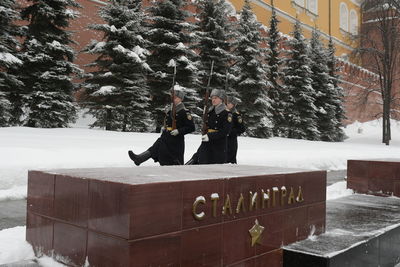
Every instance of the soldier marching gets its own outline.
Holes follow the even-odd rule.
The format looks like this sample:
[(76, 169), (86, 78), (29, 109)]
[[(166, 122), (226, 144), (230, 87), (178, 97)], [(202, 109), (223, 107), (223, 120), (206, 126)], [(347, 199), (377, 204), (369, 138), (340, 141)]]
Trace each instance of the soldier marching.
[(237, 164), (237, 159), (236, 159), (238, 147), (238, 143), (237, 138), (239, 136), (243, 133), (245, 132), (245, 128), (241, 114), (237, 111), (236, 107), (239, 101), (238, 99), (232, 96), (228, 96), (227, 101), (227, 107), (232, 114), (232, 125), (230, 133), (228, 134), (227, 143), (228, 144), (227, 149), (227, 163)]
[[(237, 137), (245, 131), (242, 117), (236, 109), (238, 103), (238, 99), (231, 97), (227, 97), (224, 89), (213, 89), (209, 97), (208, 89), (212, 73), (212, 66), (206, 91), (201, 143), (197, 151), (185, 165), (202, 164), (209, 164), (238, 163), (236, 158), (238, 146)], [(184, 154), (185, 146), (184, 135), (195, 131), (195, 126), (191, 114), (185, 107), (183, 103), (185, 94), (183, 86), (176, 89), (173, 81), (173, 86), (171, 92), (171, 104), (166, 113), (161, 136), (156, 140), (152, 146), (140, 154), (135, 154), (132, 150), (127, 151), (130, 158), (137, 166), (151, 158), (161, 165), (180, 165), (184, 164)], [(208, 107), (209, 98), (211, 98), (211, 106)]]
[[(183, 90), (175, 90), (173, 101), (170, 108), (167, 110), (164, 121), (164, 128), (163, 126), (161, 137), (157, 139), (153, 145), (145, 151), (138, 155), (129, 150), (128, 154), (130, 158), (137, 166), (151, 158), (156, 162), (158, 162), (162, 165), (182, 165), (184, 162), (184, 152), (185, 146), (184, 137), (185, 135), (194, 131), (195, 127), (191, 114), (184, 106), (183, 102), (185, 94)], [(175, 104), (176, 111), (173, 110), (173, 104)]]

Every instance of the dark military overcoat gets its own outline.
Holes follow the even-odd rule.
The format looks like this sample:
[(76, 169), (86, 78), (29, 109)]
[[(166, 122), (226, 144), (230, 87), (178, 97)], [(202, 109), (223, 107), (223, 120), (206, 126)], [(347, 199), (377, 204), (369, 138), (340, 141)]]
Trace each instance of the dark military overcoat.
[(236, 164), (237, 162), (236, 156), (237, 156), (238, 145), (237, 136), (239, 136), (243, 133), (245, 132), (245, 127), (241, 116), (240, 113), (233, 109), (232, 114), (232, 127), (227, 139), (227, 163), (232, 163)]
[(149, 150), (154, 161), (160, 163), (160, 165), (180, 165), (184, 164), (184, 154), (185, 148), (184, 135), (185, 135), (194, 131), (195, 127), (191, 114), (184, 107), (183, 103), (176, 106), (176, 127), (179, 132), (180, 133), (176, 136), (171, 135), (172, 125), (172, 112), (170, 109), (167, 113), (164, 122), (164, 128), (161, 135)]
[(208, 142), (202, 142), (202, 143), (198, 151), (198, 164), (211, 164), (226, 163), (227, 157), (227, 136), (231, 130), (232, 120), (232, 115), (226, 108), (224, 104), (220, 104), (224, 106), (216, 107), (211, 107), (208, 113), (208, 117), (207, 121), (208, 125), (208, 133), (207, 133), (209, 140)]

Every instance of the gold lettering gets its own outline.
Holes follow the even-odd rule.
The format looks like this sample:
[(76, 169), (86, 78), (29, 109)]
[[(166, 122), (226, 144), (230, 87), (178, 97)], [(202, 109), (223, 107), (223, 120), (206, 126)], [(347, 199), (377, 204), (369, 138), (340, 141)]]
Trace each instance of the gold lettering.
[(253, 193), (251, 190), (249, 193), (250, 200), (249, 203), (250, 204), (249, 207), (249, 211), (252, 211), (254, 207), (255, 210), (259, 209), (258, 208), (258, 204), (257, 197), (258, 199), (258, 194), (256, 191), (253, 195)]
[(285, 186), (282, 186), (281, 189), (281, 206), (284, 206), (284, 199), (287, 195), (287, 191)]
[(227, 193), (225, 201), (223, 208), (222, 214), (225, 215), (226, 215), (228, 210), (229, 210), (229, 213), (232, 214), (232, 211), (230, 199), (229, 195)]
[(299, 186), (299, 189), (298, 194), (296, 200), (298, 202), (303, 202), (304, 200), (301, 186)]
[(275, 207), (276, 205), (276, 193), (280, 191), (279, 190), (277, 187), (273, 187), (272, 192), (272, 207)]
[(288, 199), (288, 204), (291, 204), (295, 202), (295, 199), (293, 187), (290, 188), (290, 193)]
[(205, 213), (203, 211), (199, 213), (197, 213), (197, 206), (200, 204), (204, 204), (206, 203), (206, 199), (205, 201), (204, 197), (200, 196), (199, 198), (198, 196), (193, 204), (192, 213), (194, 217), (196, 220), (200, 220), (204, 219), (205, 215)]
[(217, 215), (217, 203), (219, 199), (219, 195), (215, 193), (211, 195), (212, 207), (212, 211), (213, 217), (216, 217)]
[(240, 195), (236, 209), (236, 213), (239, 213), (241, 209), (245, 212), (246, 210), (245, 211), (244, 198), (242, 192)]
[[(255, 192), (249, 191), (249, 200), (248, 207), (242, 192), (240, 195), (235, 211), (233, 209), (229, 194), (227, 194), (222, 209), (222, 215), (231, 215), (235, 212), (237, 215), (241, 212), (246, 212), (247, 206), (250, 211), (254, 211), (260, 208), (262, 209), (274, 207), (280, 202), (280, 206), (285, 206), (287, 200), (287, 205), (303, 202), (304, 198), (302, 187), (298, 186), (297, 196), (293, 187), (290, 187), (290, 191), (285, 185), (280, 188), (276, 187), (272, 187), (272, 189), (263, 189), (259, 192)], [(206, 216), (205, 209), (198, 206), (206, 204), (206, 199), (202, 196), (198, 196), (194, 202), (192, 208), (192, 213), (194, 218), (199, 221), (204, 219)], [(212, 193), (210, 197), (212, 203), (211, 206), (212, 216), (217, 218), (218, 204), (220, 198), (217, 193)], [(272, 198), (272, 204), (270, 203)]]
[(265, 192), (262, 188), (261, 192), (262, 206), (261, 204), (263, 210), (265, 207), (265, 202), (268, 201), (268, 204), (267, 206), (269, 209), (270, 205), (270, 191), (268, 188), (266, 194)]

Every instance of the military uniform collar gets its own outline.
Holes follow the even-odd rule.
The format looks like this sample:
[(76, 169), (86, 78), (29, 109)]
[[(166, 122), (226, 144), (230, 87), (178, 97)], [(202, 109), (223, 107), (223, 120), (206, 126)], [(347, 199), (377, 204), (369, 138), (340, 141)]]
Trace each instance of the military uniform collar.
[(218, 114), (219, 114), (224, 110), (226, 110), (226, 105), (223, 103), (220, 104), (216, 106), (212, 106), (210, 107), (208, 112), (210, 112), (214, 109), (215, 109), (215, 113)]
[(232, 113), (239, 113), (235, 107), (234, 107), (229, 111)]
[[(185, 107), (182, 101), (180, 104), (176, 105), (176, 111), (177, 113), (182, 110), (186, 108)], [(172, 105), (173, 107), (172, 103), (170, 108), (171, 110), (172, 112)]]

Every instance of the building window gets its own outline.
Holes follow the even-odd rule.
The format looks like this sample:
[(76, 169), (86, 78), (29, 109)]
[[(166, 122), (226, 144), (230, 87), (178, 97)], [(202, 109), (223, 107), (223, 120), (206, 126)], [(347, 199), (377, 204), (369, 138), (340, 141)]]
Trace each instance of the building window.
[(304, 7), (304, 0), (294, 0), (295, 4), (297, 4), (299, 6)]
[(316, 0), (308, 0), (307, 3), (307, 9), (312, 13), (317, 15), (318, 13), (318, 1)]
[(350, 13), (350, 33), (354, 35), (357, 35), (358, 31), (358, 19), (357, 12), (355, 10), (351, 10)]
[(348, 22), (349, 17), (347, 5), (345, 3), (341, 3), (340, 6), (340, 28), (345, 31), (347, 32), (349, 31)]
[(310, 16), (314, 18), (316, 18), (318, 15), (318, 0), (291, 0), (292, 5), (299, 13), (304, 12), (305, 12)]

